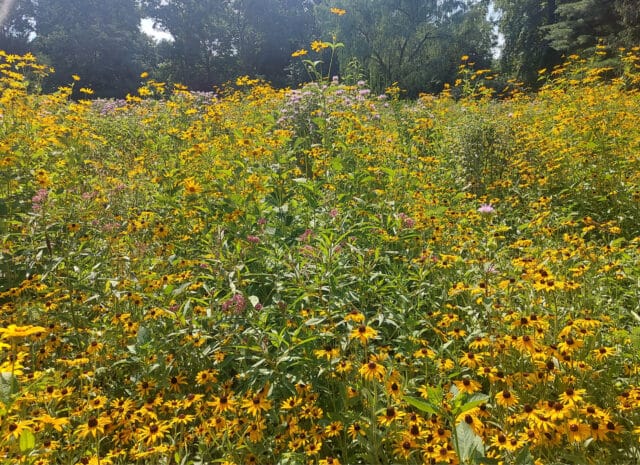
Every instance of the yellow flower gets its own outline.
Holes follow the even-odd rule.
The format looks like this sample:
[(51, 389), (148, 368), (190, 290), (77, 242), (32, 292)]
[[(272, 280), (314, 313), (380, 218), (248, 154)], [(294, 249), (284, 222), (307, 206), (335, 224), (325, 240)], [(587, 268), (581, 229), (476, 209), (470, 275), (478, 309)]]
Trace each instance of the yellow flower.
[(354, 440), (359, 437), (362, 436), (366, 436), (366, 433), (363, 427), (364, 426), (357, 422), (355, 422), (348, 427), (347, 432), (353, 441)]
[(98, 417), (92, 416), (85, 422), (80, 425), (76, 430), (76, 434), (80, 439), (84, 439), (88, 436), (93, 436), (91, 437), (96, 438), (98, 434), (104, 434), (104, 429), (106, 425), (110, 423), (109, 419), (105, 417)]
[(368, 340), (377, 337), (377, 331), (369, 326), (361, 325), (356, 328), (350, 333), (350, 339), (358, 339), (362, 344), (366, 344)]
[(272, 404), (270, 400), (266, 399), (266, 397), (262, 395), (252, 395), (254, 396), (249, 396), (242, 401), (241, 407), (246, 410), (247, 413), (253, 416), (259, 416), (262, 411), (266, 411), (270, 409)]
[(334, 458), (330, 456), (329, 456), (324, 459), (322, 459), (319, 461), (319, 465), (341, 465), (340, 461), (336, 458)]
[(62, 432), (64, 426), (69, 424), (69, 417), (53, 417), (47, 414), (43, 414), (37, 417), (37, 421), (43, 424), (52, 426), (57, 432)]
[(7, 339), (24, 337), (46, 333), (47, 331), (44, 327), (27, 325), (25, 326), (18, 326), (14, 324), (10, 324), (7, 328), (0, 328), (0, 339)]
[(334, 7), (330, 9), (330, 11), (331, 13), (339, 16), (342, 16), (346, 14), (346, 10)]
[(455, 386), (457, 387), (459, 391), (469, 394), (473, 394), (481, 389), (481, 384), (476, 381), (468, 378), (464, 378), (463, 380), (454, 381)]
[(583, 423), (576, 419), (571, 419), (566, 423), (564, 431), (568, 438), (570, 442), (581, 442), (586, 439), (590, 436), (590, 429), (587, 424)]
[(600, 362), (616, 354), (617, 350), (613, 347), (601, 347), (596, 349), (595, 349), (591, 352), (594, 354), (596, 361)]
[(324, 432), (327, 438), (330, 438), (339, 436), (341, 431), (343, 430), (343, 424), (339, 421), (335, 421), (326, 426)]
[(143, 441), (148, 447), (163, 439), (166, 433), (172, 426), (168, 423), (163, 423), (151, 422), (151, 423), (142, 427), (138, 434), (139, 440)]
[(509, 407), (518, 404), (518, 400), (517, 396), (513, 393), (506, 389), (499, 392), (495, 395), (496, 403), (501, 406), (505, 407)]
[(5, 423), (7, 427), (3, 427), (4, 433), (3, 440), (6, 441), (12, 438), (17, 440), (21, 435), (24, 430), (31, 431), (32, 421), (28, 420), (19, 420), (17, 421), (8, 421)]
[(184, 189), (186, 194), (188, 195), (192, 195), (200, 193), (202, 191), (202, 187), (201, 186), (194, 178), (191, 177), (186, 179), (183, 182)]
[(318, 53), (327, 48), (331, 45), (328, 43), (316, 40), (311, 43), (311, 48), (314, 52)]
[(171, 391), (178, 392), (181, 390), (181, 386), (185, 384), (186, 384), (187, 381), (185, 376), (181, 374), (177, 374), (179, 375), (172, 376), (169, 380), (169, 386)]
[(395, 421), (402, 418), (405, 414), (402, 411), (395, 409), (392, 405), (385, 410), (385, 414), (378, 416), (378, 423), (383, 426), (389, 426)]
[(75, 74), (73, 76), (72, 74), (72, 78), (74, 81), (78, 81), (80, 80), (80, 76), (79, 76)]
[(384, 376), (386, 371), (384, 366), (378, 363), (374, 360), (372, 360), (367, 363), (363, 364), (359, 370), (359, 372), (365, 379), (370, 381), (374, 379), (381, 380)]
[(292, 53), (291, 56), (295, 58), (297, 57), (301, 57), (302, 56), (307, 55), (308, 51), (304, 49), (299, 49)]
[(576, 389), (569, 387), (564, 392), (559, 395), (559, 400), (563, 403), (567, 405), (574, 406), (579, 403), (581, 403), (583, 399), (583, 395), (586, 393), (586, 389)]

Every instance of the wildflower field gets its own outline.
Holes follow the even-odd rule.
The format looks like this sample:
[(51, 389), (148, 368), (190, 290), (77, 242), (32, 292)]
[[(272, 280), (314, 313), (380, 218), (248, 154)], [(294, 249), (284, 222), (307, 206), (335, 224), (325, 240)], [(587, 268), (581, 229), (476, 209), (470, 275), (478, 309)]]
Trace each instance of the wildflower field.
[(575, 56), (562, 68), (540, 72), (546, 83), (536, 95), (520, 92), (514, 84), (503, 98), (493, 99), (490, 74), (462, 62), (459, 82), (441, 94), (404, 102), (394, 86), (378, 97), (362, 83), (325, 80), (294, 90), (278, 90), (245, 77), (215, 94), (197, 94), (144, 77), (139, 95), (120, 102), (69, 99), (82, 78), (48, 96), (37, 92), (37, 79), (47, 69), (30, 57), (0, 56), (0, 463), (15, 464), (237, 464), (519, 464), (632, 464), (640, 458), (640, 58), (635, 50), (621, 53), (618, 77)]

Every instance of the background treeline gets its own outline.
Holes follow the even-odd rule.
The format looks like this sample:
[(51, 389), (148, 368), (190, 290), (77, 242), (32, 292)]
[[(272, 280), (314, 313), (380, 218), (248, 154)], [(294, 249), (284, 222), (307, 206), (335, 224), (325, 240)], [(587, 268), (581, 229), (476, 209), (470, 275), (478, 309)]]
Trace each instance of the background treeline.
[[(0, 29), (0, 49), (19, 54), (31, 52), (57, 71), (43, 83), (45, 92), (71, 82), (72, 73), (82, 76), (82, 85), (93, 89), (96, 96), (119, 97), (136, 91), (141, 71), (149, 71), (155, 79), (171, 83), (181, 83), (195, 90), (207, 90), (241, 75), (262, 77), (276, 86), (294, 86), (308, 79), (300, 60), (290, 56), (293, 51), (308, 47), (312, 39), (331, 41), (334, 37), (344, 43), (332, 70), (344, 78), (368, 80), (373, 89), (380, 91), (395, 81), (412, 96), (420, 92), (436, 92), (455, 79), (461, 55), (468, 55), (477, 68), (491, 68), (535, 88), (538, 69), (550, 67), (562, 61), (563, 57), (573, 53), (590, 55), (599, 42), (612, 50), (640, 44), (640, 0), (242, 0), (15, 0)], [(142, 18), (151, 18), (158, 28), (170, 33), (174, 39), (156, 42), (139, 30)], [(331, 12), (331, 7), (347, 10), (343, 16)], [(309, 52), (313, 59), (329, 59)], [(495, 52), (497, 46), (502, 50), (497, 59)]]

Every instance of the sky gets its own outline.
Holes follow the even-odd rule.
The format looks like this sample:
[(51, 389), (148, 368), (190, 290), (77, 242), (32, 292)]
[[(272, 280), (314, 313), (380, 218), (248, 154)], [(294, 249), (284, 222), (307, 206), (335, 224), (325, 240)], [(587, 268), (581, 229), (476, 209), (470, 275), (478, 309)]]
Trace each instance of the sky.
[(2, 25), (7, 17), (8, 17), (10, 11), (12, 7), (15, 2), (15, 0), (0, 0), (0, 25)]
[(141, 24), (140, 29), (141, 27), (142, 32), (152, 37), (156, 41), (167, 40), (171, 40), (173, 36), (169, 33), (158, 29), (153, 28), (153, 20), (150, 18), (145, 18), (141, 20)]

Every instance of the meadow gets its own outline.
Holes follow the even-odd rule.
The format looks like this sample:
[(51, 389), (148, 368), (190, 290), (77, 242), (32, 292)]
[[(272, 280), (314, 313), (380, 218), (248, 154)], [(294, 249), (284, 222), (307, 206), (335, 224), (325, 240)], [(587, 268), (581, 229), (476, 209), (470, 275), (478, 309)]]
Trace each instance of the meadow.
[[(142, 76), (139, 93), (122, 101), (93, 100), (80, 75), (51, 95), (38, 92), (38, 78), (50, 71), (31, 56), (0, 55), (0, 452), (2, 464), (302, 465), (407, 464), (632, 464), (640, 455), (640, 49), (618, 51), (616, 77), (592, 58), (569, 57), (563, 67), (539, 72), (544, 85), (533, 95), (511, 81), (497, 99), (492, 72), (477, 70), (462, 56), (460, 79), (441, 94), (406, 102), (397, 86), (375, 96), (364, 82), (323, 78), (295, 90), (278, 90), (246, 76), (212, 94), (198, 94)], [(77, 90), (87, 99), (69, 98)]]

